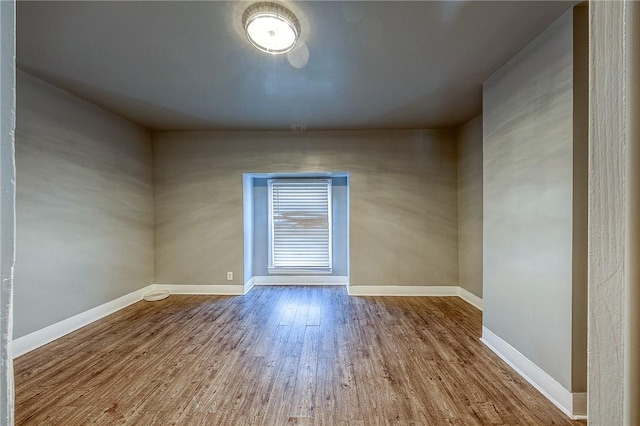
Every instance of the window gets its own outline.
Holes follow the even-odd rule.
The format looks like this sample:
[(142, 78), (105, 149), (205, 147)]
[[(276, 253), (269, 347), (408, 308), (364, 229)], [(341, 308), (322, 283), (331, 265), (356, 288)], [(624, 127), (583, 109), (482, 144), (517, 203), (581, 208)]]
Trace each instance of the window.
[(331, 179), (310, 179), (268, 179), (269, 201), (270, 250), (269, 257), (269, 274), (279, 274), (332, 273)]

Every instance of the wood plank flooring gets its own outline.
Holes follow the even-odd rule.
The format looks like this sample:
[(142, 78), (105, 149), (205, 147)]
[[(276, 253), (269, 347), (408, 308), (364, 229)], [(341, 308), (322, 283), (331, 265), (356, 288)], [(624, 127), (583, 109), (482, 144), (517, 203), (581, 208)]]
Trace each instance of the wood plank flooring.
[(252, 425), (380, 425), (568, 425), (575, 424), (478, 341), (481, 331), (481, 312), (457, 297), (349, 297), (343, 287), (255, 287), (247, 296), (171, 296), (163, 301), (138, 303), (15, 360), (16, 404), (17, 425)]

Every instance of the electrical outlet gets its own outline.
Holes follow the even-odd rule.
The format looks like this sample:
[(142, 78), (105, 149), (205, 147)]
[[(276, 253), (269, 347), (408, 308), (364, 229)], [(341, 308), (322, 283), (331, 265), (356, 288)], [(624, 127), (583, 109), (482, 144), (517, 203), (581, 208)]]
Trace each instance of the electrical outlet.
[(233, 272), (227, 272), (227, 280), (229, 281), (233, 280)]

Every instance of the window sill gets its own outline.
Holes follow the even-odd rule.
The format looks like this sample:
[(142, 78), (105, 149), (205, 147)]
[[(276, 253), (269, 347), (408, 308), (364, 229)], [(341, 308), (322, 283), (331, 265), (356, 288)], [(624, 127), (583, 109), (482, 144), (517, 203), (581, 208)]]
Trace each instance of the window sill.
[(271, 275), (332, 275), (332, 268), (273, 268), (269, 267), (267, 272)]

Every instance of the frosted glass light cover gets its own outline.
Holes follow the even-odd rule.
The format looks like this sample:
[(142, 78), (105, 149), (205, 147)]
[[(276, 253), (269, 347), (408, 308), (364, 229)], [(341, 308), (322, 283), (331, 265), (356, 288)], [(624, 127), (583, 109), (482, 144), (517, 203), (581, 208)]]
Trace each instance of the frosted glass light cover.
[(243, 17), (243, 22), (248, 39), (255, 47), (264, 52), (272, 54), (281, 54), (289, 52), (294, 47), (298, 37), (299, 31), (299, 24), (295, 16), (287, 9), (277, 4), (271, 3), (259, 3), (248, 8)]

